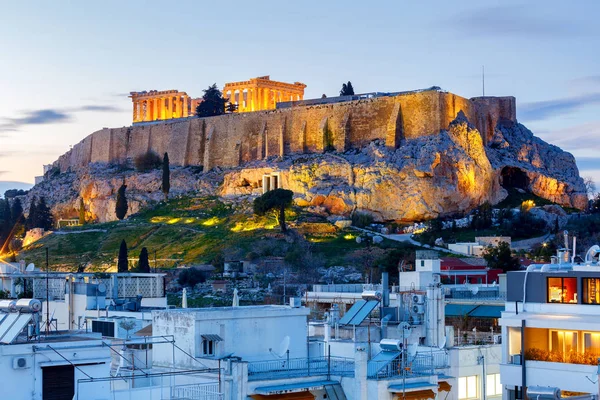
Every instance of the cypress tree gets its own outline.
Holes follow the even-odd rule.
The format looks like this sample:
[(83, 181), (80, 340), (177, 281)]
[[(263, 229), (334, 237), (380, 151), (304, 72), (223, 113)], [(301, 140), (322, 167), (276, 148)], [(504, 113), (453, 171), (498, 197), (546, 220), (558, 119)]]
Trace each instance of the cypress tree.
[(79, 223), (80, 225), (84, 225), (86, 222), (85, 206), (83, 198), (80, 198), (79, 207)]
[(128, 252), (127, 245), (124, 239), (123, 239), (120, 245), (118, 257), (118, 262), (117, 266), (118, 272), (128, 272)]
[(170, 170), (168, 153), (165, 152), (163, 159), (162, 168), (162, 191), (164, 195), (165, 201), (166, 203), (168, 200), (168, 196), (170, 189)]
[(46, 230), (51, 230), (53, 226), (53, 217), (48, 206), (47, 205), (44, 197), (41, 197), (37, 206), (36, 211), (36, 227), (42, 228)]
[(148, 251), (146, 247), (143, 247), (140, 253), (138, 263), (138, 268), (139, 272), (145, 273), (149, 273), (150, 271), (150, 267), (148, 255)]
[(17, 198), (13, 200), (13, 203), (11, 207), (11, 219), (12, 225), (13, 225), (20, 221), (21, 218), (23, 214), (23, 210), (22, 205), (20, 199)]
[(35, 196), (33, 196), (30, 203), (29, 212), (28, 216), (26, 220), (26, 229), (29, 230), (34, 228), (37, 227), (38, 221), (36, 204), (36, 200)]
[(123, 220), (127, 213), (128, 209), (128, 205), (126, 196), (125, 192), (127, 187), (124, 182), (118, 190), (116, 204), (115, 209), (116, 215), (119, 220)]

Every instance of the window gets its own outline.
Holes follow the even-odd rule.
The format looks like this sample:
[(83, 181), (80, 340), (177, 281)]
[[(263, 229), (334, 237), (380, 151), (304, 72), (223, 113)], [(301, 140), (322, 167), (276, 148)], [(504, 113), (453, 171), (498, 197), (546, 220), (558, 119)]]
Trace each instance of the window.
[(202, 354), (206, 356), (212, 356), (214, 355), (214, 351), (215, 343), (213, 340), (203, 339), (202, 344)]
[(467, 399), (473, 399), (477, 398), (477, 376), (468, 376), (466, 377), (459, 377), (458, 382), (458, 397), (460, 400)]
[(548, 293), (548, 303), (577, 303), (578, 299), (577, 292), (577, 278), (565, 278), (549, 277), (547, 281)]
[(502, 395), (502, 387), (500, 381), (500, 374), (498, 373), (496, 374), (488, 374), (486, 380), (486, 394), (487, 396), (491, 396)]
[(600, 333), (596, 332), (584, 332), (583, 337), (584, 353), (600, 355)]
[(551, 335), (551, 346), (550, 351), (556, 351), (564, 353), (562, 354), (567, 354), (571, 352), (577, 352), (578, 346), (578, 335), (576, 331), (559, 331), (554, 330), (550, 331)]
[(582, 302), (586, 304), (600, 304), (600, 279), (596, 278), (583, 278), (582, 283), (583, 295)]

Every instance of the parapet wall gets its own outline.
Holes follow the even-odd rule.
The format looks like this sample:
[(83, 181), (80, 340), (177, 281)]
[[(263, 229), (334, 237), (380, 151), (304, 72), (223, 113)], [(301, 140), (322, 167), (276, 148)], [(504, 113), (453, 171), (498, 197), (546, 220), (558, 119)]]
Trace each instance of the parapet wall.
[(384, 140), (388, 147), (399, 147), (405, 142), (417, 137), (434, 134), (447, 128), (461, 110), (481, 133), (485, 144), (492, 138), (495, 125), (502, 119), (516, 121), (515, 97), (488, 97), (468, 99), (449, 93), (432, 90), (371, 99), (312, 106), (303, 106), (277, 110), (230, 114), (207, 118), (193, 118), (156, 122), (113, 129), (103, 129), (88, 136), (53, 163), (63, 172), (85, 167), (91, 163), (122, 163), (150, 150), (160, 155), (168, 151), (171, 164), (181, 166), (204, 166), (205, 171), (215, 167), (234, 167), (250, 161), (293, 153), (316, 153), (331, 149), (342, 151), (363, 146), (376, 139)]

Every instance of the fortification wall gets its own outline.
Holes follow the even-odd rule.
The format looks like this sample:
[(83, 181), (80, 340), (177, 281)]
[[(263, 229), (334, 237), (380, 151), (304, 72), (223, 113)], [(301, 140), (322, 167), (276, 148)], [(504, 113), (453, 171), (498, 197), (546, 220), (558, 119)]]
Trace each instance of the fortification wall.
[(446, 128), (461, 110), (480, 132), (485, 144), (491, 139), (496, 124), (503, 119), (516, 121), (515, 97), (489, 97), (468, 99), (449, 93), (432, 90), (356, 101), (321, 105), (296, 107), (278, 110), (233, 114), (201, 119), (193, 118), (149, 123), (114, 129), (105, 128), (88, 136), (61, 157), (55, 163), (62, 171), (75, 170), (91, 163), (122, 163), (150, 150), (160, 155), (168, 151), (171, 164), (180, 166), (201, 165), (207, 170), (217, 166), (224, 167), (234, 167), (247, 162), (275, 155), (322, 152), (330, 148), (340, 151), (363, 146), (376, 139), (384, 140), (388, 147), (398, 147), (404, 142), (421, 136), (435, 134)]

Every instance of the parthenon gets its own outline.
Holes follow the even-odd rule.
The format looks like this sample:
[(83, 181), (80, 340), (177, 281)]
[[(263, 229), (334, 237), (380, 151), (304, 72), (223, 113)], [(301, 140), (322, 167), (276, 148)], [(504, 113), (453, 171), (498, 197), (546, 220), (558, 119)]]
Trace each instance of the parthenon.
[(244, 81), (238, 82), (226, 83), (222, 91), (223, 97), (228, 98), (231, 103), (236, 103), (238, 107), (237, 112), (245, 112), (275, 109), (276, 103), (281, 102), (302, 100), (304, 95), (305, 84), (298, 82), (292, 84), (270, 80), (270, 76), (263, 76)]
[(186, 92), (181, 92), (177, 90), (160, 91), (152, 90), (151, 91), (131, 92), (129, 97), (132, 99), (133, 107), (133, 122), (147, 122), (159, 120), (166, 120), (178, 118), (183, 118), (195, 115), (195, 110), (201, 99), (193, 99), (188, 96)]

